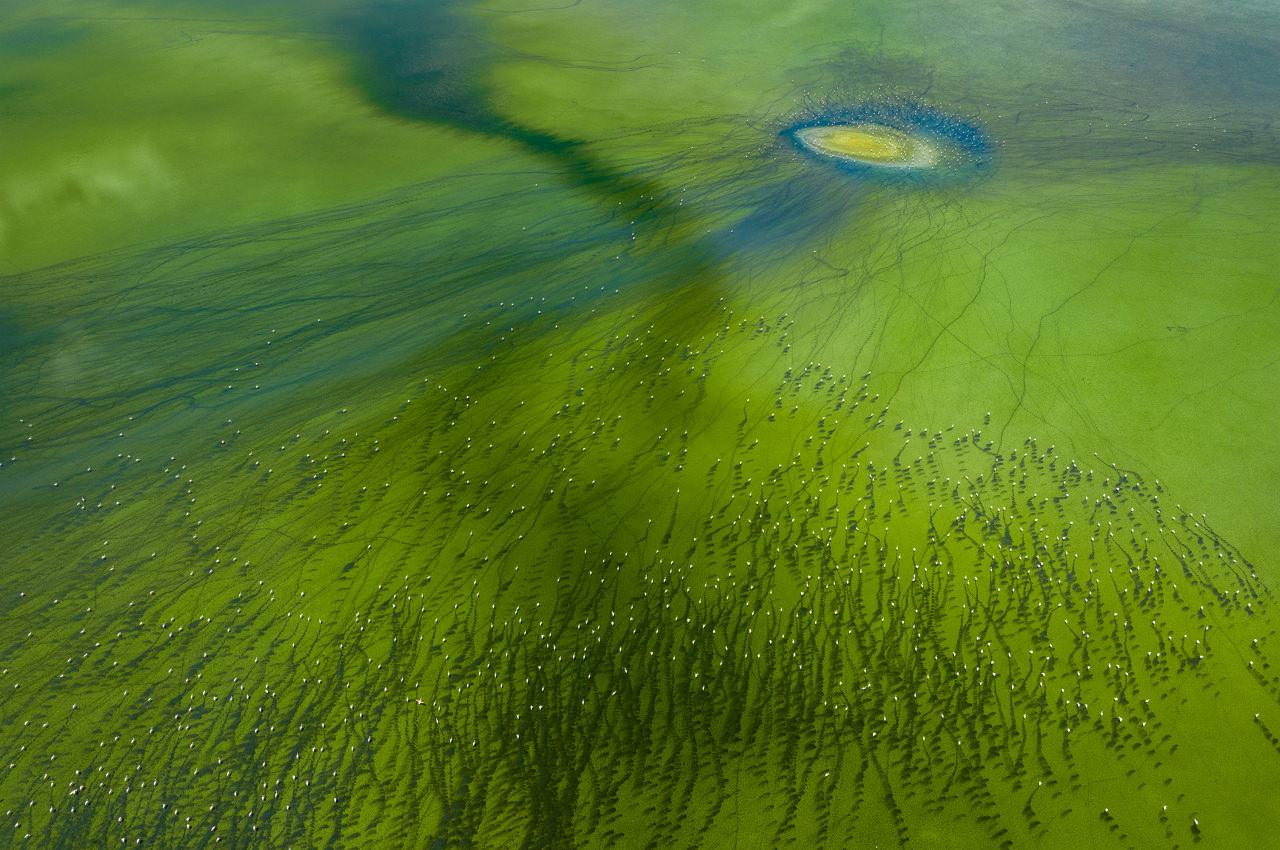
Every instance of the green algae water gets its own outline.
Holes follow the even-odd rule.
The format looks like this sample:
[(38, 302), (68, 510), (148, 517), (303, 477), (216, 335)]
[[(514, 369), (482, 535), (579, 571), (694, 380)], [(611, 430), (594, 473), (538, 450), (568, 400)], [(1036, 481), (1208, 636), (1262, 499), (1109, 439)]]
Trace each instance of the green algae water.
[(1280, 547), (1275, 494), (1280, 482), (1280, 302), (1274, 220), (1280, 208), (1280, 15), (1270, 3), (844, 3), (336, 0), (13, 0), (0, 20), (0, 848), (890, 848), (1260, 848), (1274, 846), (1280, 819)]

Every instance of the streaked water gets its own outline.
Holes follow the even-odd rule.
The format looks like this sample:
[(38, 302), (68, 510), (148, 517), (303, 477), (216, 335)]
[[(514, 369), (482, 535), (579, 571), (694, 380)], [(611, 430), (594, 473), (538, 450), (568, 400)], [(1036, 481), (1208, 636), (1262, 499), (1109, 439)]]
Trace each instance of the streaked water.
[[(0, 11), (0, 552), (0, 847), (1191, 847), (1268, 847), (1280, 816), (1280, 681), (1275, 670), (1280, 317), (1273, 224), (1280, 201), (1278, 14), (1269, 4), (902, 4), (319, 2), (18, 2)], [(794, 134), (813, 126), (883, 126), (899, 146), (928, 145), (928, 167), (890, 168), (815, 155)]]

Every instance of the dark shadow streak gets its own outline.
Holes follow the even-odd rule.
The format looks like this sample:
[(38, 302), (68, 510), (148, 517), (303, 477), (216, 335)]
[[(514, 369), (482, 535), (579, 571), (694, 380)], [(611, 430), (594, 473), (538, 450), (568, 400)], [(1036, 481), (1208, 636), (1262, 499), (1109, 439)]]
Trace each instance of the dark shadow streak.
[(600, 161), (582, 140), (567, 138), (508, 119), (498, 113), (484, 76), (495, 60), (496, 52), (474, 21), (461, 14), (456, 0), (437, 2), (411, 0), (377, 5), (341, 23), (343, 32), (355, 59), (357, 80), (375, 105), (396, 116), (506, 141), (528, 153), (554, 163), (566, 181), (621, 209), (639, 224), (657, 226), (674, 221), (678, 206), (666, 199), (660, 185), (633, 177)]

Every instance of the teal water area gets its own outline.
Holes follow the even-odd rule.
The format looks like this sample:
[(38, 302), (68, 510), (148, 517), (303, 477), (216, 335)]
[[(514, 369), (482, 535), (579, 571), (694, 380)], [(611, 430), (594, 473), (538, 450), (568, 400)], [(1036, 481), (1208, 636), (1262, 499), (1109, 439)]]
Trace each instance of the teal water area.
[[(1280, 690), (1275, 645), (1280, 325), (1272, 225), (1280, 198), (1276, 13), (1269, 5), (1033, 5), (745, 3), (120, 2), (13, 3), (0, 21), (0, 534), (0, 847), (1268, 847), (1280, 814)], [(834, 162), (794, 144), (795, 128), (873, 123), (927, 139), (949, 154), (907, 176)]]

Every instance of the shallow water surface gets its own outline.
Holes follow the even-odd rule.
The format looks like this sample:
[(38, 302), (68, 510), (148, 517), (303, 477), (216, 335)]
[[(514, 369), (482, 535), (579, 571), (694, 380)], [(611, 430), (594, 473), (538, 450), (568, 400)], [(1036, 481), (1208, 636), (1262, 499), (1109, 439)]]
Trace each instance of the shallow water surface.
[(997, 9), (958, 3), (393, 2), (17, 0), (0, 14), (0, 694), (0, 847), (713, 847), (1269, 847), (1280, 819), (1280, 675), (1277, 660), (1280, 308), (1274, 221), (1280, 205), (1280, 16), (1270, 4), (1035, 2)]

